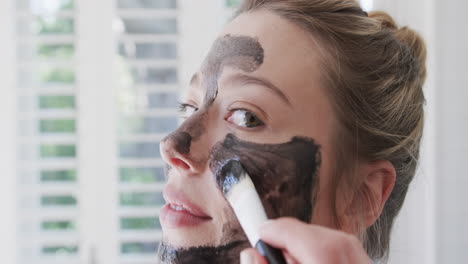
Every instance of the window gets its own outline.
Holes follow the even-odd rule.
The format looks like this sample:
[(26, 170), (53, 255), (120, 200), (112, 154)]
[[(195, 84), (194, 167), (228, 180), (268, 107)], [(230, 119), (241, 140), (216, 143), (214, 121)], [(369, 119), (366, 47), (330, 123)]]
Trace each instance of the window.
[(118, 176), (118, 180), (119, 258), (129, 263), (139, 263), (143, 260), (154, 263), (161, 235), (161, 229), (158, 217), (158, 210), (164, 203), (162, 191), (165, 182), (163, 164), (159, 151), (159, 141), (169, 132), (175, 129), (178, 123), (177, 104), (179, 93), (177, 1), (173, 0), (132, 1), (126, 0), (116, 0), (117, 17), (114, 23), (117, 27), (116, 60), (122, 74), (118, 84)]
[[(177, 105), (180, 89), (178, 4), (176, 0), (115, 0), (100, 10), (108, 10), (106, 15), (94, 11), (100, 8), (83, 0), (11, 0), (14, 7), (16, 64), (15, 92), (17, 101), (17, 175), (18, 193), (17, 198), (18, 216), (18, 263), (84, 263), (101, 260), (105, 263), (154, 263), (161, 235), (158, 211), (163, 204), (162, 191), (165, 179), (163, 165), (159, 152), (159, 141), (178, 126)], [(99, 238), (99, 231), (110, 236), (105, 239)], [(100, 71), (101, 67), (113, 70)]]
[(50, 260), (66, 262), (78, 259), (80, 250), (80, 231), (82, 227), (78, 216), (80, 212), (79, 181), (79, 158), (77, 154), (79, 143), (77, 132), (77, 121), (78, 117), (76, 99), (77, 88), (76, 71), (76, 45), (74, 41), (76, 34), (76, 8), (73, 0), (38, 1), (18, 0), (16, 4), (17, 67), (16, 72), (17, 95), (18, 157), (17, 177), (20, 190), (18, 193), (19, 219), (19, 247), (18, 254), (20, 263), (32, 263), (40, 259), (46, 261)]

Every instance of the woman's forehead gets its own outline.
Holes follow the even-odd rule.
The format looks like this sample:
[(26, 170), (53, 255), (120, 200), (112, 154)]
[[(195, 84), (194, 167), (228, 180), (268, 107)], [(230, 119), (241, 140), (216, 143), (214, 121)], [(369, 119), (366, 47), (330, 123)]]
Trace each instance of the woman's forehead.
[(284, 93), (295, 101), (296, 94), (303, 97), (305, 91), (301, 88), (305, 86), (312, 87), (318, 87), (322, 72), (321, 62), (323, 61), (321, 56), (322, 52), (316, 41), (312, 37), (311, 33), (306, 31), (289, 21), (269, 11), (256, 11), (249, 13), (241, 14), (228, 24), (226, 26), (220, 36), (230, 35), (247, 36), (254, 38), (259, 42), (264, 51), (264, 60), (262, 65), (253, 73), (268, 79), (278, 87)]

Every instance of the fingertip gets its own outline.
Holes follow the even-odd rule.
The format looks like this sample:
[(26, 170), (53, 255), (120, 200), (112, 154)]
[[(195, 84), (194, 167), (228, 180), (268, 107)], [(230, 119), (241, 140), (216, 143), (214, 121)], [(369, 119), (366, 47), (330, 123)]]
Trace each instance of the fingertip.
[(252, 248), (250, 248), (242, 251), (241, 250), (240, 257), (240, 263), (243, 264), (266, 264), (266, 262), (262, 256), (258, 253), (258, 251)]
[(272, 219), (268, 219), (270, 220), (267, 220), (261, 224), (260, 229), (259, 231), (261, 232), (265, 230), (268, 230), (273, 225), (274, 225), (277, 220)]
[(259, 231), (261, 235), (265, 235), (271, 232), (277, 232), (277, 230), (290, 225), (296, 222), (300, 222), (296, 219), (291, 217), (281, 217), (283, 218), (274, 219), (270, 219), (266, 221), (260, 226), (260, 230)]
[(240, 263), (243, 264), (250, 264), (255, 263), (255, 259), (254, 252), (251, 251), (254, 249), (245, 249), (247, 250), (243, 250), (240, 255)]

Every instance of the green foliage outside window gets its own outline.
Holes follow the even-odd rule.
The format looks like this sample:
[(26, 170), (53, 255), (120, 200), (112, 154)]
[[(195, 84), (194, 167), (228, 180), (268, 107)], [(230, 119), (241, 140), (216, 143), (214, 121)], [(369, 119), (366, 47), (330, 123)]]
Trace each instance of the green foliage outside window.
[(42, 252), (43, 254), (52, 255), (58, 254), (59, 255), (75, 255), (78, 251), (78, 247), (76, 246), (47, 246), (42, 248)]
[(121, 243), (121, 247), (120, 250), (122, 254), (152, 254), (156, 253), (159, 243), (155, 242), (144, 242), (146, 243), (140, 242), (124, 242), (126, 243)]
[(76, 129), (76, 124), (75, 120), (71, 119), (56, 119), (52, 120), (40, 120), (39, 125), (39, 129), (41, 133), (74, 133)]
[(39, 108), (42, 109), (74, 109), (75, 107), (75, 97), (73, 96), (39, 96)]
[(67, 231), (76, 230), (76, 226), (74, 222), (72, 221), (43, 221), (41, 225), (42, 230), (49, 231)]
[(76, 198), (70, 195), (60, 195), (58, 196), (42, 196), (41, 199), (41, 205), (46, 206), (68, 206), (75, 205), (78, 203), (77, 202)]
[(120, 181), (127, 183), (152, 183), (163, 182), (165, 181), (164, 174), (164, 170), (161, 168), (120, 168)]
[(127, 217), (125, 218), (121, 218), (120, 221), (120, 228), (123, 230), (157, 230), (161, 228), (158, 218), (154, 217)]
[(165, 203), (161, 193), (159, 192), (131, 192), (127, 193), (121, 193), (120, 196), (120, 205), (125, 206), (160, 206), (164, 204)]
[(41, 73), (40, 77), (40, 81), (44, 83), (48, 83), (67, 84), (71, 84), (75, 83), (75, 74), (73, 70), (67, 69), (52, 69)]
[(73, 44), (40, 44), (37, 48), (37, 52), (40, 58), (41, 57), (46, 58), (51, 59), (49, 58), (60, 59), (69, 59), (73, 56), (75, 51), (74, 46)]
[(62, 10), (67, 10), (74, 9), (74, 0), (63, 0), (61, 4), (59, 9)]
[(69, 158), (77, 156), (76, 155), (76, 146), (74, 145), (69, 145), (44, 144), (40, 145), (40, 156), (43, 158), (50, 158), (55, 157), (53, 158), (65, 157)]
[(42, 170), (40, 174), (41, 178), (41, 182), (75, 182), (76, 180), (76, 170)]
[(226, 6), (229, 7), (237, 7), (241, 4), (242, 0), (226, 0)]
[(72, 19), (52, 18), (46, 18), (40, 17), (37, 19), (38, 29), (38, 34), (73, 34), (74, 32), (74, 22)]

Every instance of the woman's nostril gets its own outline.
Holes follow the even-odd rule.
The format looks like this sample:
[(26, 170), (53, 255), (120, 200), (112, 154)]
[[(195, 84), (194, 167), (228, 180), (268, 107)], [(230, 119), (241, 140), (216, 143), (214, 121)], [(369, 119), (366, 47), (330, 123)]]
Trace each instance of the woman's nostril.
[(171, 164), (176, 167), (180, 167), (179, 168), (187, 170), (191, 168), (190, 167), (187, 163), (180, 159), (176, 158), (172, 158), (171, 160)]

